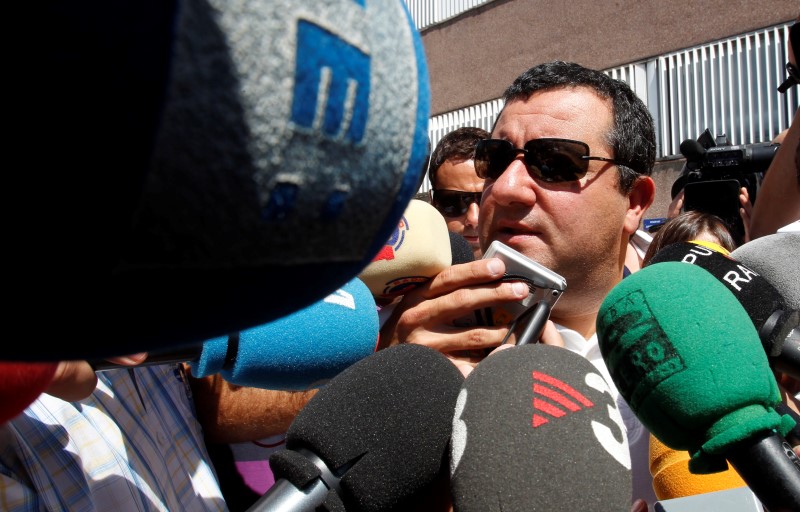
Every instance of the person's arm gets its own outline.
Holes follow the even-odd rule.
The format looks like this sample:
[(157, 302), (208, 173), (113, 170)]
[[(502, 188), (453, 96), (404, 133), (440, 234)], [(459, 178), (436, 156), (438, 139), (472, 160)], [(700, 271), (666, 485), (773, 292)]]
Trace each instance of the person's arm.
[(800, 152), (800, 110), (795, 115), (792, 123), (783, 142), (777, 151), (767, 171), (752, 209), (752, 216), (750, 224), (750, 235), (751, 239), (773, 234), (780, 228), (800, 219)]
[(202, 378), (190, 378), (198, 420), (202, 426), (207, 441), (217, 443), (236, 443), (256, 440), (286, 432), (297, 414), (315, 394), (317, 390), (301, 391), (282, 391), (240, 386), (226, 382), (219, 374)]
[(751, 240), (750, 232), (750, 226), (752, 215), (752, 210), (753, 206), (749, 198), (749, 193), (747, 187), (741, 187), (740, 192), (739, 199), (741, 206), (739, 210), (743, 222), (744, 232), (744, 239), (743, 244)]
[[(795, 114), (791, 124), (767, 171), (753, 207), (750, 225), (750, 240), (775, 233), (778, 229), (800, 219), (800, 109)], [(792, 45), (788, 45), (789, 62), (797, 65), (797, 55), (794, 55)], [(800, 22), (799, 16), (796, 22)]]

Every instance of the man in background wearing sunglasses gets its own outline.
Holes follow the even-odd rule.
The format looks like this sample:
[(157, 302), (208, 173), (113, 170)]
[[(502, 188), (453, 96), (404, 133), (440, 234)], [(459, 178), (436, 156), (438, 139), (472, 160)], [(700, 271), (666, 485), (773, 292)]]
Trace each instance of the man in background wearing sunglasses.
[[(574, 63), (550, 62), (524, 71), (504, 93), (504, 107), (496, 121), (489, 139), (476, 146), (475, 169), (485, 180), (478, 225), (480, 244), (484, 251), (496, 239), (565, 277), (568, 287), (553, 310), (539, 342), (563, 346), (588, 358), (606, 378), (623, 414), (632, 460), (634, 499), (643, 498), (652, 505), (655, 500), (648, 463), (649, 434), (619, 396), (602, 359), (598, 345), (595, 322), (600, 305), (610, 290), (622, 279), (627, 245), (655, 197), (655, 185), (650, 176), (655, 160), (655, 131), (649, 110), (626, 84)], [(466, 374), (476, 361), (459, 361), (452, 355), (458, 352), (499, 346), (508, 331), (504, 326), (453, 327), (452, 320), (476, 310), (518, 300), (528, 295), (527, 285), (498, 281), (506, 268), (498, 259), (483, 259), (451, 267), (404, 297), (381, 330), (381, 344), (416, 343), (433, 347), (451, 357)], [(633, 510), (645, 510), (646, 504), (636, 500)]]
[(476, 260), (482, 256), (477, 232), (479, 207), (484, 184), (484, 180), (476, 174), (473, 158), (476, 144), (481, 140), (489, 138), (490, 134), (481, 128), (473, 127), (462, 127), (448, 133), (438, 143), (431, 155), (428, 175), (431, 186), (431, 203), (445, 218), (449, 231), (463, 236), (469, 242)]

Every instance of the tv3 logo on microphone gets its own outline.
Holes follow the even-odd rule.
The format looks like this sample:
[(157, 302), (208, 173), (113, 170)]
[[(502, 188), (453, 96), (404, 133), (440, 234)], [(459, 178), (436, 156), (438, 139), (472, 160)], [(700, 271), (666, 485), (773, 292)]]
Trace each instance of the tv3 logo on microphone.
[[(581, 410), (593, 408), (596, 404), (582, 393), (569, 384), (554, 376), (540, 371), (533, 371), (533, 402), (532, 427), (537, 428)], [(610, 388), (604, 378), (595, 373), (587, 373), (584, 380), (586, 385), (595, 390), (609, 395), (610, 399), (606, 410), (608, 417), (615, 426), (614, 430), (602, 423), (593, 419), (590, 424), (593, 434), (601, 446), (619, 463), (627, 469), (631, 470), (631, 461), (626, 432), (621, 414), (617, 407)]]

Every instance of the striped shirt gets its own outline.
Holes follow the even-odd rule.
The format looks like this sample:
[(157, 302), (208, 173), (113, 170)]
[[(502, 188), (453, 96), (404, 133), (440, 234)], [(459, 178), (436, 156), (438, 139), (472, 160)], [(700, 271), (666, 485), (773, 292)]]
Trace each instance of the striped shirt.
[(90, 397), (77, 402), (68, 402), (43, 394), (21, 414), (0, 427), (0, 511), (73, 511), (86, 512), (169, 511), (173, 512), (227, 510), (203, 440), (201, 428), (196, 418), (188, 384), (179, 366), (168, 364), (127, 369), (117, 369), (98, 373), (98, 386)]

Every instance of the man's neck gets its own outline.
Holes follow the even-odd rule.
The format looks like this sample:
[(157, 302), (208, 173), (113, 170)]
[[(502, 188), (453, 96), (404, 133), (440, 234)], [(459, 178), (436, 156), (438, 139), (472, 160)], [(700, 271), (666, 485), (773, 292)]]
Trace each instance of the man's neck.
[(596, 311), (581, 315), (574, 315), (566, 317), (561, 317), (554, 315), (551, 316), (551, 320), (555, 323), (562, 326), (575, 331), (582, 335), (587, 340), (591, 338), (596, 332), (596, 324), (597, 312)]

